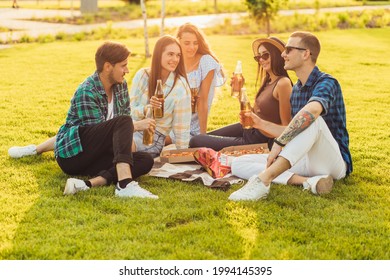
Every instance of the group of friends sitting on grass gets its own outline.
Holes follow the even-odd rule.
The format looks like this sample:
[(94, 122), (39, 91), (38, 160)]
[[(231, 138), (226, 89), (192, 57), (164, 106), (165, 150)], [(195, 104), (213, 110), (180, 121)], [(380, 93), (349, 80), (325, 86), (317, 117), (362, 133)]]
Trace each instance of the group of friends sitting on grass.
[[(251, 112), (240, 115), (240, 123), (232, 124), (213, 131), (207, 131), (208, 116), (216, 88), (227, 82), (220, 62), (211, 49), (202, 31), (192, 24), (188, 23), (179, 27), (176, 36), (165, 35), (159, 38), (155, 44), (150, 67), (139, 69), (134, 77), (129, 91), (125, 76), (128, 72), (130, 51), (125, 45), (115, 42), (105, 42), (97, 50), (95, 56), (96, 71), (79, 85), (75, 92), (65, 121), (55, 136), (38, 145), (16, 146), (8, 150), (10, 157), (17, 158), (39, 154), (53, 150), (59, 167), (70, 176), (65, 185), (64, 194), (68, 195), (105, 185), (115, 184), (115, 195), (121, 197), (136, 197), (158, 199), (158, 196), (141, 187), (135, 179), (149, 173), (165, 145), (172, 143), (179, 149), (205, 147), (218, 151), (228, 146), (267, 143), (270, 149), (268, 154), (252, 154), (240, 156), (231, 161), (231, 171), (233, 175), (248, 180), (246, 184), (229, 195), (228, 199), (235, 201), (265, 199), (270, 191), (271, 183), (298, 185), (314, 194), (326, 194), (332, 191), (334, 181), (348, 176), (352, 171), (352, 161), (349, 149), (349, 137), (346, 126), (346, 112), (341, 88), (337, 80), (330, 75), (320, 71), (316, 64), (320, 51), (320, 42), (313, 33), (299, 31), (291, 34), (286, 44), (276, 37), (256, 39), (252, 44), (253, 55), (258, 67), (256, 84), (260, 84)], [(164, 115), (160, 118), (146, 117), (149, 108), (155, 109), (163, 108)], [(153, 144), (147, 146), (143, 141), (145, 131), (153, 131)], [(163, 101), (154, 94), (159, 79), (162, 83)], [(253, 122), (252, 128), (242, 128), (243, 117), (250, 117)], [(294, 86), (286, 70), (294, 71), (298, 80)], [(191, 96), (191, 88), (197, 88), (198, 95), (196, 99)], [(86, 180), (75, 178), (79, 176), (90, 178)], [(195, 111), (191, 110), (192, 105), (196, 107)]]

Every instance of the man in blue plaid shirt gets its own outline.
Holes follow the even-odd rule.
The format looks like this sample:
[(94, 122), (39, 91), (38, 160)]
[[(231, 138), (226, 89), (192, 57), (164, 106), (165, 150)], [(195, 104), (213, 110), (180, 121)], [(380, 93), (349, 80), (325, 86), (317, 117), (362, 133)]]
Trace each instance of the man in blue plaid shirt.
[(133, 131), (147, 129), (150, 125), (155, 126), (154, 120), (148, 119), (133, 123), (130, 113), (130, 104), (127, 84), (124, 77), (128, 72), (127, 64), (130, 52), (124, 45), (113, 42), (105, 42), (100, 46), (95, 54), (96, 72), (79, 85), (72, 99), (65, 123), (59, 130), (56, 137), (55, 148), (55, 154), (57, 162), (62, 170), (69, 175), (97, 176), (87, 181), (74, 178), (68, 178), (63, 194), (73, 194), (79, 191), (87, 191), (90, 187), (116, 183), (115, 195), (121, 197), (140, 197), (157, 199), (157, 196), (140, 187), (134, 179), (149, 172), (154, 162), (149, 154), (141, 152), (132, 152)]
[(257, 200), (268, 196), (271, 182), (300, 185), (315, 194), (325, 194), (331, 192), (333, 185), (333, 180), (343, 178), (352, 172), (352, 161), (349, 149), (349, 137), (346, 127), (346, 112), (341, 88), (337, 80), (328, 74), (321, 72), (316, 65), (317, 58), (320, 52), (320, 43), (316, 36), (308, 32), (295, 32), (290, 37), (282, 56), (285, 61), (285, 70), (294, 70), (299, 80), (294, 86), (290, 100), (293, 118), (287, 127), (279, 126), (260, 119), (252, 113), (255, 128), (265, 131), (278, 131), (279, 136), (275, 140), (269, 155), (251, 155), (240, 157), (232, 162), (232, 173), (242, 178), (249, 179), (246, 185), (231, 194), (229, 199), (234, 201), (245, 200)]

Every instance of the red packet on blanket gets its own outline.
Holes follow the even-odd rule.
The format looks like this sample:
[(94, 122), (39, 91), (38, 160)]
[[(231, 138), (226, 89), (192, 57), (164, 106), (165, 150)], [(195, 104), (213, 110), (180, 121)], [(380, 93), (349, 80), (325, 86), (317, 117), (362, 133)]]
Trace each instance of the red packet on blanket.
[(210, 148), (200, 148), (193, 153), (194, 158), (196, 162), (200, 164), (207, 172), (211, 176), (216, 179), (223, 177), (231, 171), (231, 167), (228, 164), (228, 159), (226, 155), (217, 152)]

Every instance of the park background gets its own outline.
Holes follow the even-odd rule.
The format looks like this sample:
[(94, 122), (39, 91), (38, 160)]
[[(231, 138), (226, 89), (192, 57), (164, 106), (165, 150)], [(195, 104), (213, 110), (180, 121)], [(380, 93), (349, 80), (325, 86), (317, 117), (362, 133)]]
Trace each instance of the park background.
[[(335, 76), (342, 86), (347, 112), (347, 125), (350, 135), (350, 146), (354, 163), (354, 171), (351, 176), (335, 183), (333, 192), (323, 197), (314, 196), (297, 187), (274, 185), (268, 198), (264, 201), (235, 203), (227, 200), (228, 195), (241, 186), (235, 185), (226, 192), (211, 190), (199, 183), (187, 183), (143, 176), (139, 184), (161, 197), (156, 201), (137, 199), (119, 199), (114, 196), (114, 186), (94, 189), (68, 197), (61, 195), (67, 177), (56, 164), (53, 153), (16, 160), (9, 158), (7, 151), (10, 146), (37, 143), (55, 135), (66, 116), (70, 99), (79, 83), (94, 71), (94, 52), (104, 40), (111, 39), (123, 42), (132, 50), (127, 78), (128, 84), (137, 70), (150, 64), (150, 58), (145, 57), (143, 29), (114, 29), (110, 18), (106, 27), (90, 32), (50, 35), (35, 38), (26, 34), (23, 40), (4, 42), (0, 52), (0, 162), (1, 168), (0, 183), (0, 259), (32, 260), (85, 259), (141, 259), (216, 260), (220, 259), (327, 260), (388, 260), (390, 244), (389, 145), (390, 65), (388, 52), (390, 45), (389, 10), (379, 10), (351, 13), (347, 12), (309, 15), (277, 16), (272, 23), (272, 34), (286, 41), (290, 32), (297, 30), (311, 30), (321, 39), (322, 49), (318, 62), (320, 69)], [(233, 70), (237, 60), (242, 60), (249, 96), (254, 99), (257, 66), (252, 57), (251, 43), (254, 39), (267, 36), (265, 26), (249, 17), (238, 24), (227, 21), (222, 25), (204, 28), (211, 46), (229, 75)], [(230, 88), (226, 84), (218, 92), (211, 110), (209, 130), (237, 121), (239, 106), (237, 101), (229, 96)], [(131, 8), (120, 1), (103, 1), (98, 13)], [(315, 8), (315, 2), (330, 6), (336, 2), (342, 2), (346, 5), (363, 5), (362, 1), (288, 1), (307, 3), (297, 8)], [(68, 9), (67, 1), (39, 1), (39, 8)], [(246, 12), (245, 1), (221, 1), (217, 2), (222, 13), (223, 2)], [(188, 11), (189, 7), (211, 6), (204, 13), (213, 13), (213, 1), (200, 1), (194, 6), (187, 6), (178, 11)], [(151, 51), (160, 31), (159, 26), (149, 26)], [(148, 1), (146, 5), (151, 17), (158, 16), (158, 1)], [(104, 16), (83, 15), (79, 23), (100, 21)], [(27, 8), (34, 8), (37, 1), (19, 1), (21, 12), (25, 3)], [(179, 3), (193, 5), (191, 1), (168, 1), (179, 7)], [(0, 7), (8, 7), (11, 1), (0, 1)], [(168, 29), (164, 32), (173, 34), (175, 29)], [(297, 78), (290, 72), (294, 83)], [(9, 30), (0, 26), (1, 32)]]

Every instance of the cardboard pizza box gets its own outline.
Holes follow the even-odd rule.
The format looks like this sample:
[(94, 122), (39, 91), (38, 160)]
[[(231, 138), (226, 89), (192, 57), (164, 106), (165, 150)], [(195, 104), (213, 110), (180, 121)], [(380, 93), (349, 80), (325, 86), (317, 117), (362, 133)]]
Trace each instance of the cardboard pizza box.
[[(193, 153), (201, 147), (197, 148), (181, 149), (167, 150), (163, 150), (160, 155), (160, 162), (167, 163), (180, 163), (195, 162), (194, 158)], [(232, 146), (224, 148), (220, 152), (223, 154), (227, 154), (231, 156), (239, 156), (244, 154), (257, 153), (269, 153), (268, 146), (265, 142), (264, 144), (254, 144), (248, 145)]]
[(230, 156), (238, 156), (246, 154), (268, 153), (269, 153), (268, 144), (266, 143), (262, 143), (260, 144), (255, 144), (243, 145), (226, 147), (220, 151), (221, 153), (226, 154)]
[(195, 162), (193, 155), (194, 152), (200, 148), (189, 148), (187, 149), (183, 149), (167, 150), (163, 150), (160, 155), (160, 162), (169, 163), (180, 163), (191, 162)]

